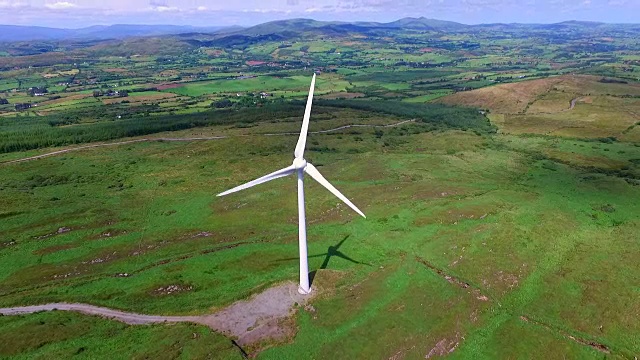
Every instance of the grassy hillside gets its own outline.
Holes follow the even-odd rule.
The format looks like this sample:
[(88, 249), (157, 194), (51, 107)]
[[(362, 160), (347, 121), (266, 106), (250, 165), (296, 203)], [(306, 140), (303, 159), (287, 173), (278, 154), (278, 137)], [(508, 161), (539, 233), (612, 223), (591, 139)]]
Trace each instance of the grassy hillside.
[[(409, 123), (393, 129), (354, 128), (310, 137), (307, 157), (369, 216), (360, 220), (315, 183), (308, 182), (309, 254), (319, 295), (310, 308), (299, 308), (295, 318), (297, 337), (258, 354), (264, 358), (388, 358), (398, 354), (412, 359), (453, 351), (456, 358), (526, 356), (535, 351), (546, 357), (600, 358), (606, 352), (623, 358), (640, 351), (633, 335), (640, 329), (627, 315), (640, 307), (631, 285), (638, 275), (633, 256), (639, 250), (633, 236), (638, 230), (639, 148), (629, 143), (597, 143), (570, 139), (481, 134), (443, 129), (424, 132), (420, 124)], [(147, 313), (183, 314), (204, 313), (295, 277), (297, 269), (296, 204), (291, 194), (293, 179), (284, 179), (222, 199), (213, 194), (290, 163), (296, 136), (263, 136), (259, 134), (299, 130), (299, 119), (242, 128), (217, 126), (171, 133), (171, 137), (227, 135), (230, 139), (181, 143), (142, 143), (70, 153), (33, 162), (1, 166), (0, 201), (3, 205), (2, 260), (5, 271), (0, 278), (0, 305), (5, 306), (61, 301), (82, 302)], [(350, 110), (339, 115), (316, 113), (311, 132), (351, 123), (386, 124), (400, 119)], [(18, 327), (33, 317), (2, 319), (6, 327)], [(77, 343), (93, 344), (93, 335), (67, 335)], [(174, 285), (184, 290), (170, 294), (158, 294), (156, 289)], [(339, 251), (354, 261), (326, 253), (344, 239)], [(143, 337), (136, 341), (143, 348), (151, 348), (155, 337)], [(50, 346), (76, 349), (56, 337)], [(29, 357), (31, 346), (11, 350)], [(175, 331), (134, 327), (129, 331)], [(163, 335), (175, 340), (179, 334)]]
[[(270, 341), (241, 343), (250, 357), (269, 359), (430, 359), (442, 356), (466, 359), (522, 358), (631, 359), (640, 353), (638, 280), (640, 171), (640, 62), (637, 26), (574, 22), (542, 25), (494, 24), (473, 26), (410, 17), (391, 24), (319, 22), (301, 19), (264, 24), (245, 32), (197, 33), (107, 41), (40, 41), (0, 44), (0, 295), (0, 307), (62, 302), (80, 302), (147, 314), (211, 314), (298, 276), (297, 208), (294, 178), (285, 178), (219, 199), (215, 194), (290, 164), (312, 74), (317, 73), (317, 90), (305, 157), (368, 215), (361, 219), (310, 178), (306, 183), (309, 254), (315, 296), (307, 305), (296, 304), (274, 330), (260, 322), (248, 325), (247, 332), (268, 333)], [(57, 312), (0, 318), (0, 358), (104, 358), (232, 358), (244, 355), (228, 335), (189, 325), (127, 326), (104, 319)]]
[(594, 76), (563, 76), (550, 78), (498, 85), (476, 90), (458, 93), (435, 100), (442, 103), (473, 106), (489, 110), (491, 121), (505, 133), (520, 134), (524, 133), (587, 138), (609, 137), (625, 141), (640, 141), (636, 128), (640, 121), (640, 84)]
[(71, 313), (54, 312), (15, 317), (0, 317), (0, 357), (16, 359), (74, 358), (89, 359), (123, 356), (133, 359), (174, 359), (178, 358), (201, 359), (243, 359), (240, 351), (232, 345), (230, 341), (206, 328), (192, 325), (155, 326), (129, 326), (113, 321)]

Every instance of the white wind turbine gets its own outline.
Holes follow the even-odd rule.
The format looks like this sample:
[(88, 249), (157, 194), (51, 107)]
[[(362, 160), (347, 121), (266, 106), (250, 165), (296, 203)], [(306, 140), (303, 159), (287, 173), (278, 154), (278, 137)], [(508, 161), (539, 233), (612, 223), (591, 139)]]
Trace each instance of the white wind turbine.
[(366, 218), (363, 212), (359, 210), (356, 206), (323, 177), (317, 169), (303, 158), (306, 143), (316, 78), (315, 73), (312, 80), (300, 135), (295, 150), (293, 164), (290, 166), (221, 193), (216, 196), (223, 196), (261, 184), (269, 181), (296, 173), (298, 178), (298, 202), (299, 224), (299, 253), (300, 267), (299, 271), (300, 283), (298, 291), (302, 294), (309, 294), (310, 292), (307, 252), (304, 189), (304, 173), (306, 173), (326, 188), (360, 215)]

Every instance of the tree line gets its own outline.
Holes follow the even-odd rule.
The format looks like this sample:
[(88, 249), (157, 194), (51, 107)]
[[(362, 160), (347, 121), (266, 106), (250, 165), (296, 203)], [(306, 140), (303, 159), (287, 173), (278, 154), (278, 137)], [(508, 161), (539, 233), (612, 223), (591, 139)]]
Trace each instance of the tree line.
[[(239, 108), (226, 108), (191, 114), (165, 114), (148, 117), (140, 115), (117, 120), (101, 121), (90, 123), (81, 123), (78, 116), (44, 116), (0, 119), (0, 153), (23, 151), (32, 149), (111, 140), (127, 137), (139, 136), (168, 131), (174, 131), (214, 125), (243, 125), (260, 122), (272, 121), (276, 119), (300, 119), (304, 111), (305, 102), (301, 101), (265, 103), (263, 107)], [(477, 109), (436, 104), (416, 104), (392, 101), (332, 100), (317, 99), (313, 111), (315, 115), (334, 112), (336, 108), (348, 108), (365, 111), (388, 114), (412, 119), (441, 128), (468, 129), (484, 133), (492, 133), (496, 130)]]
[(386, 100), (382, 101), (354, 100), (331, 100), (319, 99), (315, 101), (317, 105), (360, 110), (393, 115), (411, 119), (417, 119), (419, 122), (435, 124), (445, 127), (465, 130), (469, 129), (485, 133), (495, 133), (496, 129), (489, 121), (479, 110), (474, 108), (425, 103), (425, 104)]
[[(247, 124), (291, 117), (300, 117), (304, 110), (304, 105), (286, 103), (275, 103), (259, 108), (213, 110), (201, 113), (168, 115), (170, 114), (148, 117), (136, 117), (119, 120), (77, 124), (77, 118), (64, 118), (47, 116), (39, 117), (8, 118), (0, 120), (0, 153), (23, 151), (33, 149), (110, 140), (128, 137), (139, 136), (168, 131), (174, 131), (206, 126), (219, 125)], [(68, 127), (59, 125), (74, 124)]]

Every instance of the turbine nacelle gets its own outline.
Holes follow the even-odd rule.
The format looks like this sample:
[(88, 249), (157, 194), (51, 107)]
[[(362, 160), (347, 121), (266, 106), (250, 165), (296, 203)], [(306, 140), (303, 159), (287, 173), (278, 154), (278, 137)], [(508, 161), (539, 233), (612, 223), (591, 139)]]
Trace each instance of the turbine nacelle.
[(295, 158), (292, 165), (296, 170), (304, 170), (307, 166), (308, 163), (307, 162), (304, 158)]

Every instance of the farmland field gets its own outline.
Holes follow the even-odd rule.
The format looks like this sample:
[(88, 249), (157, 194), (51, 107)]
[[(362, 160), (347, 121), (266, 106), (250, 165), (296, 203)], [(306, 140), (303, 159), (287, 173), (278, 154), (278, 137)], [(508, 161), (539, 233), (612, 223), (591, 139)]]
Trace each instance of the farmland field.
[[(283, 77), (258, 76), (257, 77), (242, 79), (220, 80), (193, 84), (166, 90), (178, 94), (192, 96), (199, 96), (207, 94), (244, 92), (277, 91), (302, 91), (308, 88), (308, 77), (301, 76)], [(345, 89), (339, 87), (341, 82), (334, 82), (327, 79), (320, 79), (317, 84), (319, 94), (333, 90), (338, 91)]]
[(441, 102), (486, 108), (495, 116), (501, 119), (496, 123), (505, 133), (530, 133), (571, 137), (590, 138), (606, 137), (637, 140), (633, 130), (640, 121), (640, 86), (636, 84), (608, 84), (593, 76), (564, 76), (560, 77), (490, 87), (456, 94), (438, 99)]
[[(640, 270), (636, 264), (640, 250), (640, 84), (632, 67), (638, 60), (633, 28), (604, 27), (598, 31), (614, 38), (612, 48), (574, 51), (592, 38), (593, 28), (564, 29), (572, 37), (559, 41), (554, 30), (531, 27), (445, 31), (400, 29), (336, 35), (334, 24), (323, 34), (321, 25), (293, 34), (286, 21), (265, 35), (252, 28), (239, 35), (182, 34), (103, 43), (77, 51), (14, 55), (26, 45), (3, 44), (11, 54), (0, 61), (0, 126), (0, 308), (59, 303), (88, 304), (140, 315), (207, 317), (228, 311), (296, 281), (298, 266), (296, 182), (288, 177), (219, 199), (215, 194), (291, 164), (312, 74), (318, 77), (305, 157), (368, 216), (361, 218), (311, 179), (306, 184), (310, 271), (313, 276), (313, 295), (303, 303), (284, 293), (293, 306), (275, 324), (258, 319), (239, 334), (219, 331), (195, 321), (147, 325), (125, 324), (96, 316), (59, 311), (0, 317), (0, 358), (105, 358), (117, 354), (127, 358), (397, 359), (454, 358), (635, 359), (640, 353)], [(56, 46), (82, 46), (69, 41)]]

